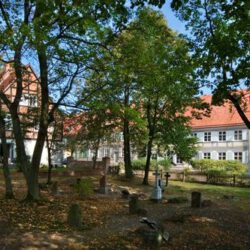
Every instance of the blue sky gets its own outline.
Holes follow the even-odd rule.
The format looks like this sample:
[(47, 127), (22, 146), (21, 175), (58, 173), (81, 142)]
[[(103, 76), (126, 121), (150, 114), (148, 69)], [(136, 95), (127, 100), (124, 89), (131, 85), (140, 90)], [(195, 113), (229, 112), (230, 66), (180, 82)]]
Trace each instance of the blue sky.
[[(189, 34), (189, 30), (188, 32), (185, 28), (185, 24), (178, 19), (175, 15), (175, 14), (172, 10), (170, 6), (170, 2), (168, 0), (167, 2), (161, 9), (167, 21), (170, 28), (178, 32), (178, 33)], [(203, 92), (203, 94), (211, 94), (211, 89), (207, 88), (208, 87), (204, 87), (201, 89)]]
[(184, 23), (180, 22), (176, 16), (175, 15), (170, 6), (170, 2), (168, 0), (167, 2), (161, 9), (168, 23), (169, 27), (176, 31), (180, 33), (187, 33), (186, 29), (185, 31), (185, 27)]

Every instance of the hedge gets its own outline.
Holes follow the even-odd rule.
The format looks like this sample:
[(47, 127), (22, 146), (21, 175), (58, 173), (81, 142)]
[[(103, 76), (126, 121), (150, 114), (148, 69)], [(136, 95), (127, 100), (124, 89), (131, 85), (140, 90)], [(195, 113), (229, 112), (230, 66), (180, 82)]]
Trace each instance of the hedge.
[(199, 170), (205, 174), (206, 174), (208, 178), (208, 182), (218, 182), (221, 177), (230, 176), (241, 176), (247, 173), (247, 166), (239, 161), (227, 160), (218, 160), (204, 159), (202, 160), (193, 160), (191, 163), (192, 167)]

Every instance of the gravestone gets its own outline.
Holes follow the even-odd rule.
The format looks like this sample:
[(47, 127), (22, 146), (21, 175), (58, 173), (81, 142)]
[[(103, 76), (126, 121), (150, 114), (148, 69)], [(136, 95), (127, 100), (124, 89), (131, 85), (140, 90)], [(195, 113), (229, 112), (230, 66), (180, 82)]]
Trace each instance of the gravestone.
[(170, 172), (166, 172), (165, 176), (166, 178), (166, 183), (165, 185), (167, 188), (169, 179), (171, 176), (169, 173)]
[(51, 185), (50, 189), (52, 194), (54, 195), (58, 195), (58, 182), (53, 182)]
[(161, 187), (162, 185), (160, 176), (162, 175), (159, 173), (158, 167), (153, 175), (155, 175), (155, 185), (151, 196), (151, 200), (158, 202), (162, 200), (162, 189)]
[(102, 159), (103, 167), (103, 171), (105, 175), (107, 174), (110, 164), (110, 158), (108, 157), (103, 157)]
[(139, 201), (138, 197), (139, 199), (138, 195), (134, 194), (133, 193), (130, 197), (129, 204), (129, 213), (132, 214), (137, 214), (138, 211), (140, 207), (139, 206)]
[(108, 157), (104, 157), (102, 158), (103, 166), (103, 176), (100, 178), (99, 183), (100, 187), (99, 188), (99, 192), (103, 194), (107, 194), (108, 192), (107, 179), (107, 175), (110, 164), (110, 158)]
[(138, 229), (137, 232), (141, 234), (141, 235), (147, 243), (160, 246), (161, 243), (166, 242), (169, 240), (169, 234), (165, 229), (163, 226), (161, 226), (154, 221), (147, 220), (149, 219), (145, 217), (141, 219), (140, 218), (140, 222), (146, 225)]
[(107, 181), (107, 177), (108, 176), (104, 175), (100, 178), (99, 183), (100, 187), (99, 188), (99, 192), (103, 194), (107, 194), (108, 192)]
[(191, 207), (194, 208), (200, 208), (201, 206), (201, 194), (202, 193), (198, 192), (194, 191), (196, 192), (192, 192), (191, 197)]
[(72, 204), (70, 207), (68, 214), (68, 224), (73, 227), (81, 228), (83, 226), (82, 219), (82, 214), (81, 209), (79, 205), (80, 204)]

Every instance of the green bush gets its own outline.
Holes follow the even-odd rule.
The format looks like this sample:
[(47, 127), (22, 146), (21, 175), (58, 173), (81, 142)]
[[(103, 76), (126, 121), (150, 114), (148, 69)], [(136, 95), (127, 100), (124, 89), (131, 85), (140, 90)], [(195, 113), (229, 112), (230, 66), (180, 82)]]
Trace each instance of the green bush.
[(136, 159), (138, 160), (133, 160), (132, 163), (133, 170), (143, 170), (145, 169), (146, 161), (145, 159)]
[(194, 160), (190, 163), (194, 169), (199, 169), (199, 170), (207, 175), (211, 181), (218, 181), (218, 177), (219, 178), (223, 176), (230, 176), (234, 175), (236, 176), (240, 176), (245, 174), (247, 170), (247, 166), (238, 161), (228, 160), (218, 160), (205, 159), (201, 160)]
[(82, 179), (84, 180), (80, 180), (77, 184), (75, 184), (74, 188), (77, 193), (78, 193), (80, 197), (87, 197), (91, 195), (92, 193), (93, 195), (93, 181), (90, 179)]
[(169, 170), (169, 169), (171, 165), (171, 161), (168, 159), (162, 159), (164, 160), (159, 160), (158, 163), (159, 166), (163, 166), (161, 167), (165, 170)]
[[(146, 163), (146, 159), (145, 158), (141, 158), (141, 159), (134, 160), (132, 161), (132, 165), (134, 170), (144, 170), (145, 168)], [(164, 170), (168, 170), (170, 166), (170, 161), (167, 159), (163, 159), (165, 160), (160, 160), (158, 161), (158, 165), (159, 169), (161, 166)], [(151, 159), (150, 164), (150, 169), (153, 170), (155, 169), (157, 165), (157, 161)]]

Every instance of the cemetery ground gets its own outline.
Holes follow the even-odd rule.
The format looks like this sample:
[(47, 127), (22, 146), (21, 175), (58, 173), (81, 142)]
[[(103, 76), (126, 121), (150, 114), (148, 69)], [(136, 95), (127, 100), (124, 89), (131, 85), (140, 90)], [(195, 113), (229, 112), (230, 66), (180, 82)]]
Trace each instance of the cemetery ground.
[[(41, 190), (42, 200), (37, 203), (29, 203), (21, 202), (25, 194), (25, 186), (21, 173), (12, 173), (14, 188), (16, 196), (16, 200), (4, 200), (4, 184), (2, 175), (0, 179), (0, 249), (109, 249), (217, 249), (249, 249), (250, 241), (250, 188), (227, 187), (171, 181), (164, 192), (162, 203), (155, 203), (149, 200), (153, 187), (153, 178), (149, 187), (141, 185), (142, 180), (136, 176), (131, 182), (120, 176), (108, 176), (108, 185), (110, 190), (107, 195), (89, 191), (88, 195), (79, 195), (74, 187), (77, 178), (87, 179), (94, 184), (94, 188), (98, 188), (100, 175), (88, 175), (84, 173), (79, 176), (67, 176), (63, 173), (53, 173), (53, 181), (58, 183), (58, 190), (44, 187)], [(148, 240), (143, 231), (147, 226), (140, 223), (142, 216), (157, 222), (164, 231), (169, 233), (169, 240), (159, 245), (154, 241)], [(83, 226), (79, 228), (73, 228), (68, 225), (67, 216), (70, 205), (75, 203), (80, 205), (82, 213)], [(138, 193), (141, 209), (139, 214), (129, 214), (129, 200), (121, 196), (121, 191), (126, 189), (131, 193)], [(190, 208), (191, 191), (198, 191), (202, 192), (203, 208)], [(40, 183), (46, 183), (46, 174), (41, 172)]]

